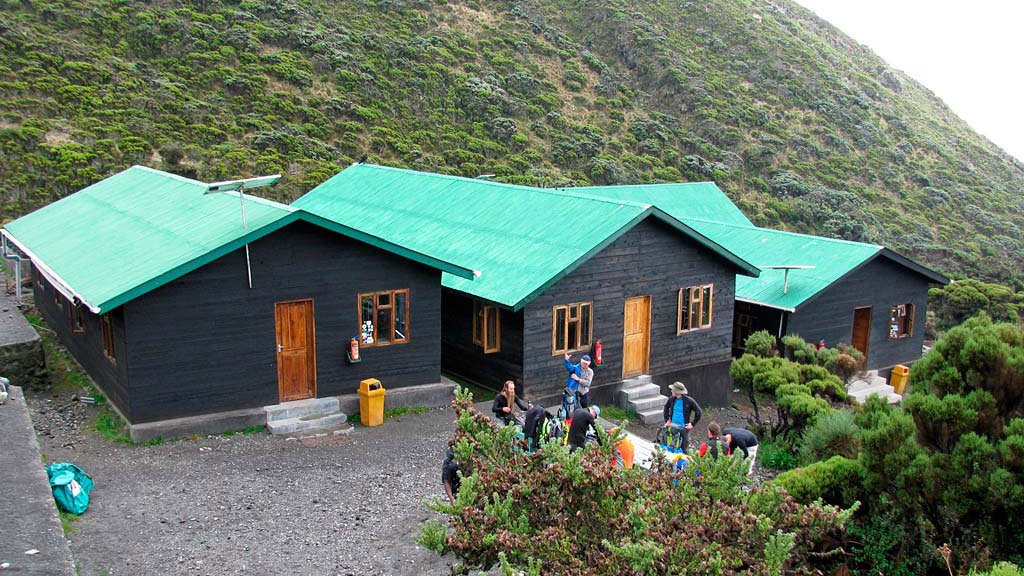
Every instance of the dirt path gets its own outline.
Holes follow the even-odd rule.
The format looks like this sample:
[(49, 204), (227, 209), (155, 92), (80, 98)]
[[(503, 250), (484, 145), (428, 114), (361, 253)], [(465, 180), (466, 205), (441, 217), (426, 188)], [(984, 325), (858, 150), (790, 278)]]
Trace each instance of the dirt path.
[(349, 436), (302, 443), (260, 434), (206, 437), (151, 446), (135, 446), (113, 443), (87, 431), (96, 408), (70, 401), (74, 393), (66, 390), (30, 396), (30, 406), (43, 451), (49, 461), (73, 461), (93, 476), (96, 485), (90, 510), (75, 522), (68, 537), (81, 575), (210, 574), (419, 575), (448, 573), (448, 561), (422, 549), (412, 540), (420, 523), (433, 515), (422, 503), (428, 497), (441, 494), (440, 465), (447, 439), (452, 435), (454, 413), (448, 408), (390, 419), (377, 429), (358, 427)]

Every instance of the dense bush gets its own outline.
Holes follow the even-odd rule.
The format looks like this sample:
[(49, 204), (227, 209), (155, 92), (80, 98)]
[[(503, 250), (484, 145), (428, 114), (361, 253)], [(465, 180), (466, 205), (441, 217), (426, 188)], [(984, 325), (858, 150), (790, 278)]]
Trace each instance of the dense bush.
[(650, 472), (637, 468), (627, 471), (610, 466), (611, 445), (592, 446), (571, 455), (563, 444), (552, 443), (533, 455), (526, 455), (511, 426), (496, 430), (490, 419), (474, 411), (469, 393), (460, 389), (454, 403), (458, 417), (456, 435), (452, 442), (459, 462), (468, 471), (454, 505), (434, 501), (432, 507), (450, 517), (442, 546), (437, 524), (426, 523), (421, 541), (432, 548), (448, 550), (470, 567), (488, 568), (500, 561), (506, 574), (596, 575), (720, 574), (724, 575), (813, 574), (834, 569), (843, 537), (843, 523), (852, 511), (817, 504), (799, 505), (778, 487), (749, 488), (741, 466), (734, 459), (696, 459), (682, 474), (661, 464)]
[(808, 464), (829, 459), (833, 456), (842, 456), (846, 458), (855, 458), (859, 452), (859, 431), (854, 421), (853, 412), (846, 410), (838, 410), (823, 416), (804, 431), (800, 454), (802, 463)]
[(1019, 323), (1024, 312), (1024, 292), (1014, 292), (1011, 288), (997, 284), (988, 283), (972, 279), (956, 281), (946, 286), (929, 289), (928, 312), (936, 330), (945, 331), (962, 323), (982, 310), (992, 319), (997, 322)]

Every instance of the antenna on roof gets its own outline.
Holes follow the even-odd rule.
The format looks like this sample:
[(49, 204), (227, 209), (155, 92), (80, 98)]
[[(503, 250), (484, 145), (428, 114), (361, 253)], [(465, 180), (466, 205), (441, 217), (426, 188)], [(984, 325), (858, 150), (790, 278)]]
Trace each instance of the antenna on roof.
[(776, 266), (761, 266), (761, 268), (774, 269), (779, 269), (784, 270), (784, 289), (783, 293), (786, 294), (788, 291), (788, 277), (790, 270), (797, 269), (814, 269), (816, 266), (806, 265), (780, 265)]
[(474, 179), (484, 180), (488, 180), (493, 178), (497, 175), (495, 174), (492, 173), (488, 174), (482, 174), (475, 177)]
[[(252, 178), (218, 182), (208, 184), (204, 195), (216, 192), (220, 192), (237, 191), (240, 199), (242, 224), (243, 230), (247, 229), (247, 223), (245, 213), (245, 189), (262, 187), (271, 185), (275, 183), (282, 177), (279, 173), (273, 175), (256, 177)], [(245, 246), (248, 281), (248, 287), (252, 289), (251, 267), (248, 242)]]

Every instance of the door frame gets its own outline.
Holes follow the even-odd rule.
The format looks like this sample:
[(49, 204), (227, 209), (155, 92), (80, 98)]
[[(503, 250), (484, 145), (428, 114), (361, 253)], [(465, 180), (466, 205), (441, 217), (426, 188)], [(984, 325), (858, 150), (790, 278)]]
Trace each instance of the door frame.
[(867, 310), (866, 330), (866, 335), (864, 347), (865, 348), (862, 352), (865, 358), (865, 366), (870, 349), (871, 329), (872, 326), (873, 312), (872, 306), (862, 306), (860, 307), (855, 307), (854, 311), (853, 324), (851, 334), (851, 346), (855, 348), (854, 343), (857, 327), (857, 319), (858, 311), (863, 310)]
[[(645, 295), (626, 298), (624, 302), (624, 311), (623, 320), (624, 328), (623, 337), (622, 378), (625, 379), (648, 373), (650, 365), (651, 322), (652, 304), (652, 300), (650, 295)], [(625, 343), (626, 311), (631, 300), (637, 300), (639, 299), (645, 300), (646, 308), (646, 313), (643, 319), (645, 336), (644, 341), (643, 360), (643, 364), (638, 374), (626, 373), (626, 350)]]
[[(287, 401), (293, 401), (317, 397), (316, 335), (315, 328), (315, 304), (313, 298), (291, 300), (274, 302), (275, 318), (275, 346), (280, 346), (278, 326), (278, 306), (288, 304), (309, 303), (309, 315), (307, 320), (310, 331), (311, 341), (307, 347), (307, 354), (311, 354), (310, 389), (310, 396), (303, 398), (295, 398)], [(282, 364), (280, 360), (281, 350), (279, 347), (275, 352), (275, 357), (277, 365), (278, 391), (278, 401), (283, 403), (282, 384)]]

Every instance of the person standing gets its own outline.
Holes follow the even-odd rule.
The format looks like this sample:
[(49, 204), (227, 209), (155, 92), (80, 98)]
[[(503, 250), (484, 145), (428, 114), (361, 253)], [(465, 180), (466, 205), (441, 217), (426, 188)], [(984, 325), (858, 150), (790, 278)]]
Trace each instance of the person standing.
[(453, 450), (450, 446), (442, 465), (442, 480), (446, 494), (451, 504), (453, 506), (461, 484), (461, 478), (459, 472), (460, 469)]
[(512, 406), (516, 406), (525, 411), (529, 409), (529, 405), (515, 395), (515, 386), (512, 380), (505, 381), (501, 394), (496, 395), (492, 405), (492, 411), (497, 419), (505, 425), (509, 425), (517, 420), (512, 412)]
[(577, 364), (572, 363), (570, 354), (566, 351), (565, 356), (565, 362), (566, 368), (569, 373), (566, 388), (574, 393), (576, 398), (578, 408), (585, 408), (589, 407), (589, 393), (591, 384), (594, 376), (594, 371), (590, 368), (591, 360), (590, 355), (583, 355), (580, 362)]
[(666, 421), (664, 426), (675, 433), (681, 440), (676, 447), (686, 453), (688, 449), (688, 433), (699, 421), (702, 415), (701, 407), (688, 393), (687, 389), (682, 382), (676, 381), (669, 387), (673, 395), (664, 405), (663, 414)]
[[(579, 408), (573, 413), (571, 423), (568, 434), (568, 444), (571, 452), (584, 447), (587, 437), (588, 431), (593, 429), (596, 435), (596, 420), (601, 412), (598, 406), (592, 406), (587, 408)], [(598, 436), (598, 442), (600, 442), (600, 436)]]
[(724, 441), (729, 447), (730, 453), (735, 454), (737, 449), (742, 451), (745, 459), (749, 459), (750, 463), (747, 475), (753, 477), (753, 472), (756, 461), (756, 456), (759, 444), (757, 437), (750, 431), (743, 428), (732, 427), (722, 429), (722, 433)]
[(545, 421), (550, 417), (544, 407), (537, 404), (530, 407), (524, 415), (524, 420), (523, 433), (528, 442), (530, 451), (538, 449), (540, 445), (541, 436), (544, 426)]

